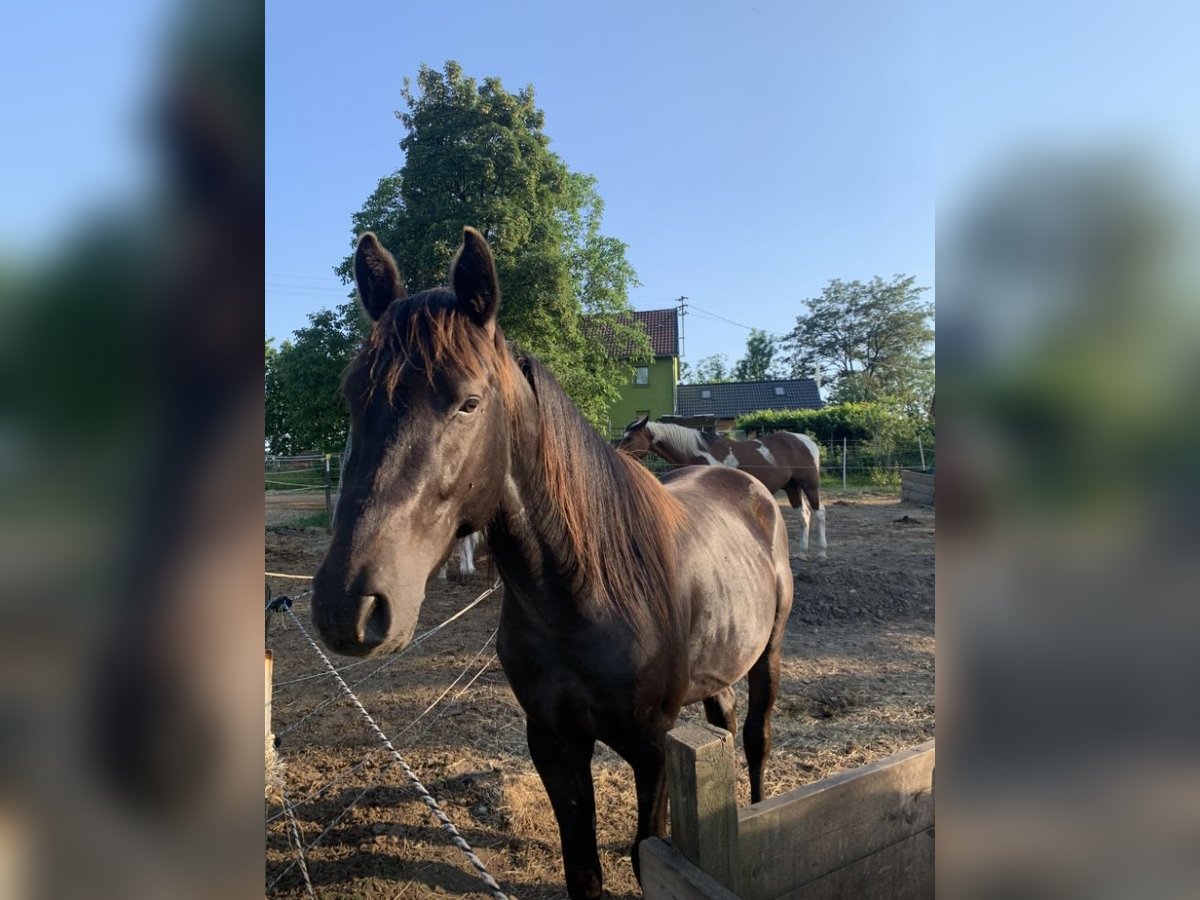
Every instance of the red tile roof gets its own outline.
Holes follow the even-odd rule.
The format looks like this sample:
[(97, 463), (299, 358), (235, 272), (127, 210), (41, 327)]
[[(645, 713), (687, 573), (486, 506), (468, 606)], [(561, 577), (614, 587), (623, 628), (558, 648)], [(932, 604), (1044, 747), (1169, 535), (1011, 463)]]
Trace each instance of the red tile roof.
[[(632, 320), (641, 325), (649, 337), (653, 355), (657, 357), (667, 357), (678, 356), (678, 339), (677, 312), (675, 308), (637, 311), (632, 312)], [(597, 338), (603, 342), (607, 350), (615, 356), (622, 357), (630, 355), (630, 348), (627, 342), (619, 342), (609, 326), (604, 323), (595, 323)], [(622, 317), (622, 320), (628, 322), (628, 318)]]

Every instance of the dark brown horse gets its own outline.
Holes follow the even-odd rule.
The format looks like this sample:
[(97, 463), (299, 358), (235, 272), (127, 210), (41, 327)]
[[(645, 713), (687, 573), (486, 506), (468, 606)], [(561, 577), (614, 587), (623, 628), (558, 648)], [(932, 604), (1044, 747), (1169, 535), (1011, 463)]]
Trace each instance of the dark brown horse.
[(512, 688), (526, 714), (529, 749), (559, 822), (567, 886), (571, 898), (599, 897), (603, 881), (596, 844), (591, 761), (597, 739), (607, 743), (633, 766), (639, 818), (632, 858), (639, 872), (637, 843), (666, 831), (665, 738), (683, 705), (703, 701), (709, 722), (734, 730), (734, 682), (749, 676), (749, 709), (743, 732), (753, 800), (761, 800), (763, 766), (770, 747), (770, 717), (779, 682), (780, 651), (793, 591), (784, 521), (771, 495), (755, 479), (730, 468), (691, 468), (658, 481), (627, 455), (618, 453), (582, 418), (555, 380), (535, 358), (510, 353), (498, 324), (499, 290), (490, 248), (478, 232), (467, 228), (446, 289), (428, 290), (406, 299), (395, 263), (371, 233), (363, 235), (354, 266), (361, 300), (376, 324), (347, 373), (343, 387), (351, 410), (354, 450), (346, 467), (330, 550), (314, 579), (313, 618), (326, 644), (338, 652), (364, 656), (402, 649), (413, 634), (427, 582), (449, 553), (456, 538), (483, 528), (505, 587), (497, 650)]
[(760, 440), (734, 441), (716, 434), (669, 423), (652, 423), (645, 416), (628, 425), (617, 447), (640, 459), (651, 451), (675, 465), (722, 465), (747, 471), (773, 492), (784, 489), (792, 506), (801, 510), (802, 531), (800, 545), (803, 556), (807, 557), (810, 515), (816, 520), (817, 558), (826, 558), (825, 511), (820, 502), (820, 452), (817, 444), (808, 435), (786, 432), (771, 433)]

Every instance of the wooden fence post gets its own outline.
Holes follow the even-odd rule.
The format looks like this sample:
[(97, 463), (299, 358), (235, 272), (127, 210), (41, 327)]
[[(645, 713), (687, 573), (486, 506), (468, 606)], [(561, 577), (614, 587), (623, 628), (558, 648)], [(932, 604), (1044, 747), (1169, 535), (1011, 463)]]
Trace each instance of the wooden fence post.
[(325, 498), (327, 517), (327, 532), (332, 533), (332, 520), (333, 510), (331, 480), (331, 454), (326, 453), (324, 458), (325, 474)]
[(737, 844), (738, 816), (735, 799), (736, 767), (733, 736), (725, 730), (706, 724), (692, 724), (674, 729), (668, 736), (666, 751), (670, 797), (672, 844), (683, 856), (736, 894), (739, 869)]
[(845, 490), (847, 486), (847, 440), (845, 436), (843, 437), (842, 460), (842, 470), (843, 490)]
[(270, 739), (271, 727), (272, 685), (273, 659), (273, 652), (269, 649), (265, 651), (265, 730), (264, 734), (266, 739)]
[(274, 736), (271, 730), (272, 712), (272, 695), (273, 653), (268, 648), (265, 652), (264, 686), (265, 690), (264, 760), (265, 776), (265, 788), (264, 795), (267, 800), (274, 802), (280, 802), (282, 798), (283, 776), (283, 766), (275, 749)]

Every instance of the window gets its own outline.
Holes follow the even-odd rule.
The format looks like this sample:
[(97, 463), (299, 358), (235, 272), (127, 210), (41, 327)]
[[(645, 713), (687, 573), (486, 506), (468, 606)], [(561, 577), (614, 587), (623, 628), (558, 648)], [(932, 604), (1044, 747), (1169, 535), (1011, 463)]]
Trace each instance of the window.
[(701, 389), (701, 399), (711, 399), (712, 394), (711, 390), (707, 389)]
[(774, 388), (774, 392), (776, 396), (785, 396), (785, 389), (779, 385)]
[(634, 385), (640, 386), (644, 386), (648, 385), (649, 379), (649, 366), (640, 366), (635, 368), (634, 375)]

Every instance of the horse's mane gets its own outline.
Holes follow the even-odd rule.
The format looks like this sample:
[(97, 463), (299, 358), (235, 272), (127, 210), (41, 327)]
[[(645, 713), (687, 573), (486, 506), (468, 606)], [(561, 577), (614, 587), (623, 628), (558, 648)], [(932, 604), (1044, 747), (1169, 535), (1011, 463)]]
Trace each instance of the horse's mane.
[(438, 370), (472, 378), (490, 377), (495, 379), (506, 406), (511, 407), (513, 390), (511, 365), (504, 337), (498, 325), (491, 333), (471, 321), (451, 290), (436, 287), (409, 298), (393, 302), (380, 317), (365, 340), (358, 354), (347, 369), (343, 383), (348, 386), (358, 375), (365, 374), (364, 390), (368, 399), (377, 388), (384, 387), (390, 403), (405, 368), (425, 374), (431, 384)]
[(707, 434), (698, 430), (672, 423), (650, 422), (645, 426), (656, 440), (668, 445), (685, 458), (691, 458), (708, 452), (711, 442)]
[(519, 364), (534, 391), (538, 408), (536, 463), (544, 492), (533, 501), (546, 507), (530, 509), (532, 515), (547, 523), (559, 557), (571, 561), (576, 570), (567, 574), (577, 581), (573, 587), (613, 606), (637, 630), (649, 625), (648, 617), (667, 624), (674, 576), (674, 531), (682, 525), (684, 517), (681, 505), (648, 470), (627, 454), (616, 452), (581, 415), (549, 371), (535, 357), (520, 357)]

